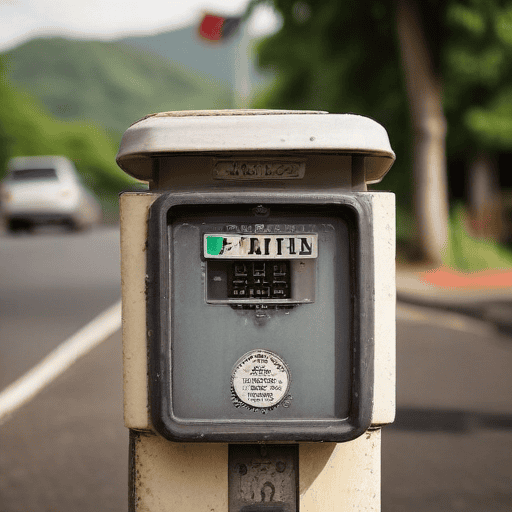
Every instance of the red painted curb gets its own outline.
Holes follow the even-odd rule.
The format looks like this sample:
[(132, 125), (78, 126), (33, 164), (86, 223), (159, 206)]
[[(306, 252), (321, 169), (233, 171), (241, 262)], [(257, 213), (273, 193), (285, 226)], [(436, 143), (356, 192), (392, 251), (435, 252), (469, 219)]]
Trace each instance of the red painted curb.
[(420, 281), (422, 281), (440, 288), (463, 289), (492, 289), (512, 287), (512, 269), (499, 270), (495, 269), (489, 269), (477, 272), (461, 272), (445, 267), (440, 268), (420, 273)]

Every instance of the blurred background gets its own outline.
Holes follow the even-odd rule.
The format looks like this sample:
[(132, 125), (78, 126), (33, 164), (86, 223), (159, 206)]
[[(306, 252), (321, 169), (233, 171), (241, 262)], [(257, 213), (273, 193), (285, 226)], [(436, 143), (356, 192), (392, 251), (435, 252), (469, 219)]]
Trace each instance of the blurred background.
[[(395, 191), (397, 203), (397, 258), (399, 274), (398, 345), (398, 414), (396, 424), (383, 432), (383, 511), (433, 510), (504, 511), (512, 509), (512, 419), (510, 334), (512, 330), (512, 0), (251, 0), (136, 1), (132, 0), (0, 0), (0, 180), (0, 216), (3, 220), (0, 247), (0, 382), (5, 388), (72, 333), (116, 300), (119, 294), (118, 193), (146, 188), (119, 170), (114, 160), (124, 129), (149, 113), (174, 110), (241, 108), (309, 109), (369, 116), (386, 127), (397, 161), (377, 189)], [(127, 433), (122, 424), (120, 335), (116, 335), (0, 429), (5, 443), (0, 453), (0, 510), (96, 510), (92, 494), (102, 497), (105, 510), (125, 510)], [(82, 187), (93, 194), (102, 208), (102, 224), (90, 233), (68, 231), (66, 236), (10, 236), (7, 216), (13, 196), (8, 180), (8, 163), (14, 157), (60, 155), (73, 165)], [(45, 443), (35, 442), (42, 430)]]
[(512, 8), (509, 2), (487, 0), (464, 2), (350, 1), (262, 1), (226, 0), (179, 3), (175, 2), (88, 2), (4, 0), (1, 4), (0, 64), (2, 103), (0, 110), (0, 174), (11, 156), (61, 154), (74, 162), (85, 184), (100, 198), (108, 222), (116, 219), (117, 191), (139, 186), (117, 169), (113, 159), (124, 129), (146, 114), (166, 110), (260, 107), (325, 110), (338, 113), (351, 112), (369, 116), (385, 126), (398, 159), (381, 187), (397, 193), (399, 257), (409, 261), (426, 261), (467, 270), (511, 266), (512, 177), (508, 170), (512, 162)]

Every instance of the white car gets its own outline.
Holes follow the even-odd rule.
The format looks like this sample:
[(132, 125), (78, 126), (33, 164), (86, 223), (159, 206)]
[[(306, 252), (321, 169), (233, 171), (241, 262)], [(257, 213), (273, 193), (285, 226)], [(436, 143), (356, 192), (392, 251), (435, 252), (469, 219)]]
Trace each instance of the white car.
[(79, 181), (77, 172), (72, 162), (64, 156), (39, 156), (35, 157), (17, 157), (10, 160), (7, 167), (7, 174), (2, 184), (2, 209), (9, 231), (29, 230), (35, 225), (59, 223), (64, 225), (71, 229), (78, 230), (90, 227), (100, 222), (102, 217), (102, 212), (100, 204), (84, 187)]

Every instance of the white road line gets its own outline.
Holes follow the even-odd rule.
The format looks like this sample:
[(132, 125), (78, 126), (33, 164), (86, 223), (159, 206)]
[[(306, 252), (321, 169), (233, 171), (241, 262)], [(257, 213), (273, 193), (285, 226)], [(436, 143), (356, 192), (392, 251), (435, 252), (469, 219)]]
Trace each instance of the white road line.
[(62, 343), (39, 363), (24, 375), (0, 392), (0, 424), (18, 408), (34, 397), (41, 390), (61, 374), (80, 358), (89, 352), (121, 327), (121, 301), (119, 301), (94, 319), (67, 340)]

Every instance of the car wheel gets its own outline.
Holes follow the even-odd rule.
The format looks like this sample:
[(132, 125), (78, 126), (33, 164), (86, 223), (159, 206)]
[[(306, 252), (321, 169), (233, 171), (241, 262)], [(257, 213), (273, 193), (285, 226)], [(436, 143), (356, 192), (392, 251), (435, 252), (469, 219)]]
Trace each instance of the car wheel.
[(13, 234), (15, 234), (19, 232), (24, 230), (29, 232), (31, 231), (33, 226), (30, 222), (21, 220), (13, 219), (11, 219), (8, 223), (8, 231)]

